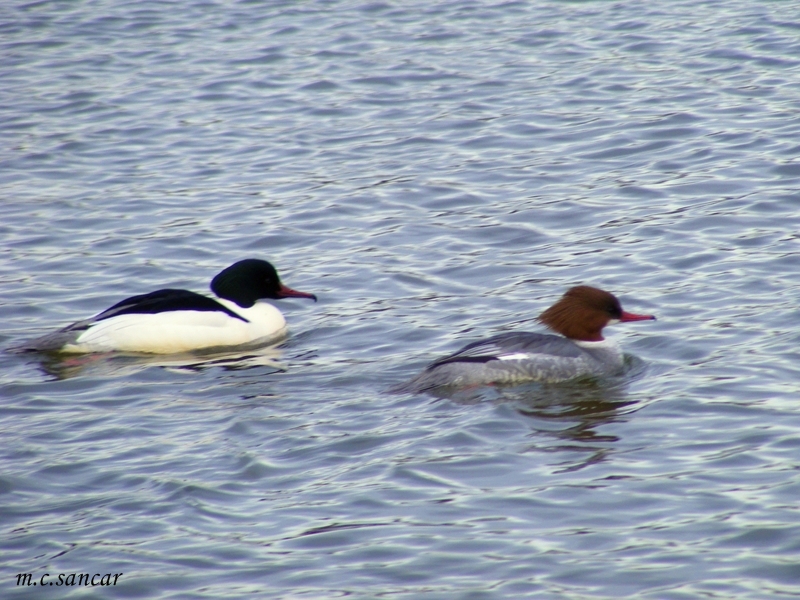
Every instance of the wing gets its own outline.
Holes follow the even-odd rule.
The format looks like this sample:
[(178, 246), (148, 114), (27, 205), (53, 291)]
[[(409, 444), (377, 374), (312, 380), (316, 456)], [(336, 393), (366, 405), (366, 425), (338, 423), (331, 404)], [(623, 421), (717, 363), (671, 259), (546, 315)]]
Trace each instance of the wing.
[(79, 322), (81, 324), (88, 324), (124, 314), (154, 314), (164, 312), (184, 310), (197, 311), (218, 311), (243, 321), (248, 322), (245, 318), (227, 308), (212, 298), (186, 290), (168, 289), (162, 289), (147, 294), (139, 295), (128, 298), (118, 303), (87, 321)]
[(443, 364), (461, 362), (478, 362), (483, 363), (495, 360), (518, 358), (524, 358), (531, 355), (540, 354), (573, 358), (581, 357), (581, 349), (569, 340), (555, 335), (526, 332), (512, 332), (477, 341), (467, 345), (455, 353), (437, 360), (427, 366), (425, 370), (431, 370)]

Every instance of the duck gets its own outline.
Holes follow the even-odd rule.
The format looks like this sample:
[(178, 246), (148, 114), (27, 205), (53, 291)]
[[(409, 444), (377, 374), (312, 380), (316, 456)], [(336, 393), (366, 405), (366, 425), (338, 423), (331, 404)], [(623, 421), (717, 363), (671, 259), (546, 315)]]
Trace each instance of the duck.
[(213, 297), (181, 289), (162, 289), (125, 299), (94, 316), (71, 324), (61, 329), (23, 344), (15, 349), (20, 351), (77, 354), (114, 352), (160, 354), (172, 354), (212, 349), (217, 350), (247, 346), (267, 345), (285, 336), (287, 331), (285, 318), (277, 307), (262, 300), (275, 300), (289, 298), (305, 298), (317, 301), (315, 294), (293, 290), (282, 283), (274, 266), (266, 260), (249, 258), (237, 262), (218, 273), (209, 284)]
[(624, 367), (623, 353), (614, 342), (603, 337), (603, 330), (607, 325), (657, 319), (652, 315), (631, 313), (624, 311), (618, 298), (611, 293), (589, 285), (578, 285), (567, 290), (560, 299), (538, 316), (537, 320), (554, 333), (524, 332), (508, 332), (469, 343), (454, 353), (435, 360), (413, 379), (393, 388), (397, 392), (424, 392), (438, 388), (453, 387), (462, 388), (493, 385), (513, 385), (531, 382), (556, 383), (589, 376), (594, 377), (611, 375), (620, 372)]

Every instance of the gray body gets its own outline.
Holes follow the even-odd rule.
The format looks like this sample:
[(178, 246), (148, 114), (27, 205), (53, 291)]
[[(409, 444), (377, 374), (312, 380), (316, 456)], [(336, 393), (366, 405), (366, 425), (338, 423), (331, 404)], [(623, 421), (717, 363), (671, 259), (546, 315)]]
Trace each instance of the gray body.
[(553, 383), (585, 376), (607, 375), (620, 371), (623, 365), (622, 355), (616, 345), (609, 341), (591, 342), (578, 342), (556, 335), (526, 332), (517, 332), (502, 334), (469, 344), (457, 352), (432, 363), (415, 378), (394, 389), (401, 392), (420, 392), (444, 386), (466, 387), (495, 384), (516, 384), (531, 381), (536, 381)]

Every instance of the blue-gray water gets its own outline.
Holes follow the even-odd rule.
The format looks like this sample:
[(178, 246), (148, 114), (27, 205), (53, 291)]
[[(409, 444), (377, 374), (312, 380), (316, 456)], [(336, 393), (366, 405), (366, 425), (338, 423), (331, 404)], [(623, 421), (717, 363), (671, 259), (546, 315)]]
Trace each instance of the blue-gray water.
[[(108, 358), (47, 362), (28, 356), (0, 354), (0, 597), (24, 598), (559, 599), (762, 599), (800, 596), (800, 309), (800, 18), (793, 2), (495, 2), (12, 1), (0, 6), (0, 344), (4, 347), (98, 312), (125, 297), (167, 286), (204, 291), (215, 272), (243, 257), (274, 261), (288, 285), (318, 294), (321, 302), (281, 301), (293, 334), (279, 353), (202, 364)], [(634, 366), (621, 381), (477, 391), (450, 399), (385, 393), (430, 360), (479, 336), (536, 326), (531, 319), (576, 282), (599, 285), (617, 294), (628, 311), (657, 313), (659, 321), (609, 327)], [(124, 573), (115, 588), (16, 587), (16, 573)]]

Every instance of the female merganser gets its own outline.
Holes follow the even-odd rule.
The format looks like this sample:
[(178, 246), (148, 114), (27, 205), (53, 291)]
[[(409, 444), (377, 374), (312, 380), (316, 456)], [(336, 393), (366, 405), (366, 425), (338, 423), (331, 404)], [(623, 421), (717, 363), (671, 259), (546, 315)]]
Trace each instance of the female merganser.
[(204, 349), (267, 344), (285, 334), (286, 322), (280, 311), (271, 304), (257, 301), (263, 299), (278, 299), (291, 297), (317, 299), (313, 294), (296, 291), (282, 284), (275, 269), (269, 262), (258, 259), (245, 259), (230, 266), (214, 277), (210, 286), (215, 298), (180, 289), (163, 289), (126, 299), (93, 317), (72, 324), (60, 330), (22, 345), (16, 350), (75, 353), (108, 352), (112, 351), (167, 354)]
[(578, 286), (570, 289), (557, 302), (538, 317), (538, 321), (562, 336), (525, 332), (515, 332), (502, 334), (468, 344), (457, 352), (433, 362), (418, 376), (394, 390), (404, 392), (420, 392), (446, 386), (468, 387), (497, 384), (516, 384), (529, 381), (558, 382), (584, 376), (610, 375), (621, 370), (624, 356), (614, 343), (603, 338), (602, 331), (606, 325), (630, 321), (655, 320), (655, 316), (634, 314), (623, 311), (619, 301), (613, 294), (590, 286)]

